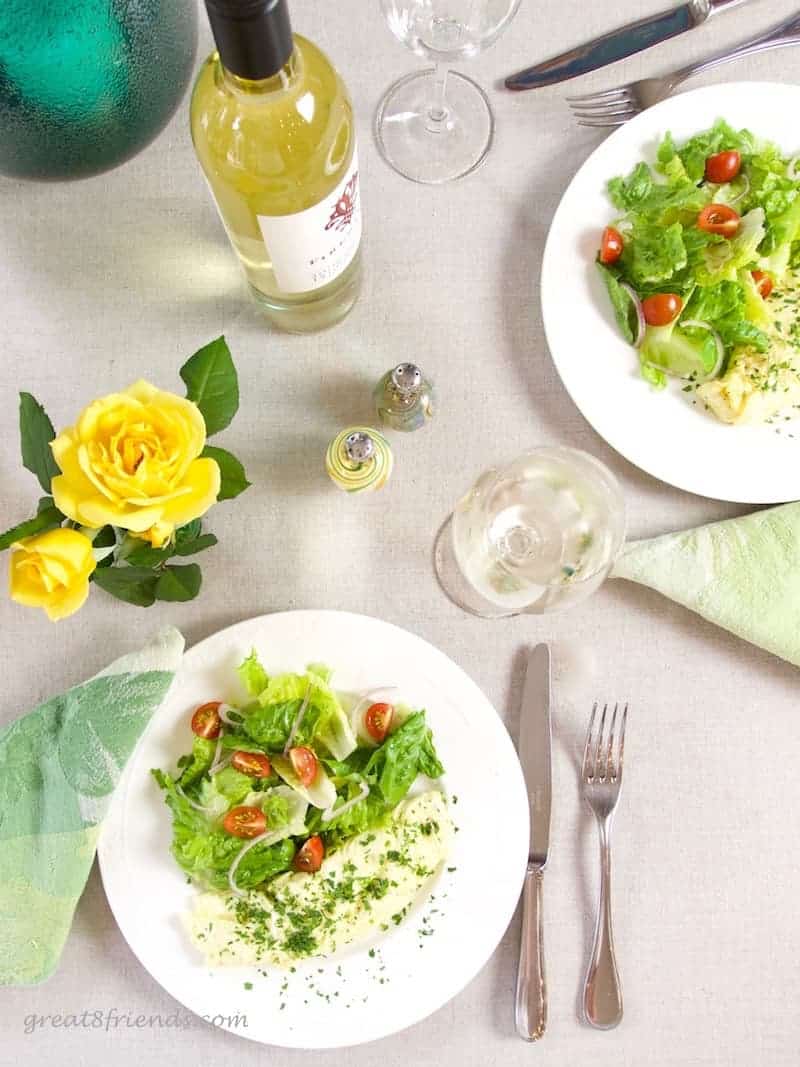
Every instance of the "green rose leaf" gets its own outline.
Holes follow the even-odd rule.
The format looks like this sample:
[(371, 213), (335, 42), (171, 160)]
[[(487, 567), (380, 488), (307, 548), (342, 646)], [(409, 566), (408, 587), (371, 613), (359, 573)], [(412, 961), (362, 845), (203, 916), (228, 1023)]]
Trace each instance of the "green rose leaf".
[(178, 602), (188, 601), (194, 599), (200, 591), (202, 580), (202, 573), (197, 563), (181, 566), (167, 566), (157, 578), (156, 589), (156, 595), (159, 600)]
[(200, 536), (192, 541), (181, 543), (176, 543), (174, 550), (175, 554), (182, 557), (194, 555), (208, 548), (215, 546), (218, 542), (216, 536), (209, 533)]
[(139, 606), (150, 607), (156, 599), (156, 589), (159, 579), (158, 574), (149, 569), (139, 566), (114, 566), (94, 571), (92, 581), (105, 591), (119, 600)]
[(123, 553), (124, 560), (131, 566), (151, 569), (164, 563), (173, 556), (174, 550), (172, 546), (156, 549), (140, 539), (138, 545), (131, 547), (126, 547)]
[(22, 539), (60, 526), (64, 518), (60, 511), (54, 507), (49, 507), (39, 512), (37, 516), (21, 523), (0, 535), (0, 551), (5, 550), (18, 541)]
[(242, 464), (233, 454), (222, 448), (207, 445), (203, 451), (202, 456), (214, 459), (220, 468), (221, 478), (221, 487), (217, 500), (221, 501), (233, 499), (246, 490), (251, 484), (247, 478), (245, 470)]
[(239, 393), (238, 376), (226, 340), (221, 336), (196, 352), (181, 368), (180, 374), (187, 387), (187, 398), (195, 402), (203, 415), (208, 436), (214, 435), (228, 426), (237, 412), (239, 405)]
[(200, 536), (202, 525), (201, 520), (198, 518), (180, 527), (176, 531), (176, 543), (179, 544), (196, 540)]
[(42, 405), (29, 393), (21, 392), (20, 397), (19, 419), (22, 461), (24, 466), (36, 476), (46, 493), (50, 492), (52, 478), (60, 473), (49, 444), (56, 436), (53, 426)]

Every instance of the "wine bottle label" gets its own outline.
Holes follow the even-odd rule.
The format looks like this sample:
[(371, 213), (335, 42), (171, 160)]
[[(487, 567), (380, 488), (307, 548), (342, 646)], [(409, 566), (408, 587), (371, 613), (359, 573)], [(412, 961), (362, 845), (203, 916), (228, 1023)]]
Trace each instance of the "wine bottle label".
[(354, 152), (350, 168), (341, 182), (329, 196), (312, 207), (300, 212), (278, 216), (257, 215), (262, 235), (267, 248), (278, 285), (286, 293), (300, 293), (320, 288), (331, 282), (347, 268), (358, 251), (362, 230), (362, 223), (357, 152)]

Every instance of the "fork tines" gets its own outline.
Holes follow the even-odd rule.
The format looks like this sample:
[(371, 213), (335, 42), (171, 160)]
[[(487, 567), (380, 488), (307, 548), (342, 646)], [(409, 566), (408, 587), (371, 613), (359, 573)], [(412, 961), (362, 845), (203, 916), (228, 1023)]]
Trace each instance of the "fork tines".
[(613, 89), (566, 98), (569, 105), (580, 125), (600, 127), (621, 125), (638, 113), (640, 109), (626, 86)]
[[(609, 705), (604, 703), (596, 737), (595, 736), (595, 725), (599, 705), (595, 703), (592, 711), (584, 753), (582, 772), (583, 780), (588, 783), (601, 782), (615, 782), (621, 778), (624, 749), (625, 728), (627, 719), (628, 707), (626, 702), (619, 716), (619, 704), (615, 704), (610, 719), (608, 731), (606, 729)], [(617, 722), (619, 717), (619, 728), (617, 733)]]

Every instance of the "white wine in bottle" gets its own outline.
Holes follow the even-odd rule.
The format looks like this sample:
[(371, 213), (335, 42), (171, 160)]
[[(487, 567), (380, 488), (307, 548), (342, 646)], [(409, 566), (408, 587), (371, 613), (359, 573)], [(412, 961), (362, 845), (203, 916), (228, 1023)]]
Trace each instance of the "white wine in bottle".
[(352, 105), (344, 83), (325, 55), (310, 41), (291, 32), (286, 0), (205, 0), (217, 48), (201, 68), (191, 101), (191, 127), (194, 146), (228, 235), (241, 262), (253, 294), (275, 324), (290, 332), (322, 330), (343, 318), (354, 305), (360, 289), (361, 198)]

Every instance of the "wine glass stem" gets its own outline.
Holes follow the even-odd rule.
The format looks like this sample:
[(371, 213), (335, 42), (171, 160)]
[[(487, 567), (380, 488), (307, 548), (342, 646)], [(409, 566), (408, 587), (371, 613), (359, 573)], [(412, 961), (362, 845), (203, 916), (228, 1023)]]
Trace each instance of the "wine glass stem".
[(433, 81), (434, 85), (431, 101), (428, 109), (426, 126), (429, 131), (434, 133), (443, 132), (448, 129), (449, 110), (446, 95), (448, 70), (437, 63), (434, 69)]

